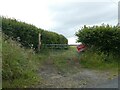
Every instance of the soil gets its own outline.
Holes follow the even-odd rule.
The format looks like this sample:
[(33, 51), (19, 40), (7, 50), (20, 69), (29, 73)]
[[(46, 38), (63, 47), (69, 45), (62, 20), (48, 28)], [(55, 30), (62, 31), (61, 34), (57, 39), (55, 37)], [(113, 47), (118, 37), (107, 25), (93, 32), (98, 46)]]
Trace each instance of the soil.
[(41, 67), (39, 71), (39, 75), (43, 78), (43, 84), (38, 85), (35, 87), (40, 88), (103, 88), (101, 87), (106, 88), (118, 88), (118, 75), (114, 74), (116, 75), (110, 75), (112, 74), (108, 71), (101, 71), (88, 69), (77, 67), (75, 66), (73, 70), (76, 70), (76, 72), (72, 73), (74, 72), (68, 72), (64, 73), (55, 68), (56, 67), (52, 64), (45, 64), (45, 65)]

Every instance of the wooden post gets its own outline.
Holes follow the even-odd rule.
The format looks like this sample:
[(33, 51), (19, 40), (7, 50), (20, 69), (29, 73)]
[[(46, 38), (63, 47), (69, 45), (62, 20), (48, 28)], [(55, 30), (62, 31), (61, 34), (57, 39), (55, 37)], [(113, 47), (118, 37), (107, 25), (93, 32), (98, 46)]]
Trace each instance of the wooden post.
[(39, 37), (38, 42), (38, 51), (40, 51), (41, 45), (41, 34), (39, 32), (38, 39)]

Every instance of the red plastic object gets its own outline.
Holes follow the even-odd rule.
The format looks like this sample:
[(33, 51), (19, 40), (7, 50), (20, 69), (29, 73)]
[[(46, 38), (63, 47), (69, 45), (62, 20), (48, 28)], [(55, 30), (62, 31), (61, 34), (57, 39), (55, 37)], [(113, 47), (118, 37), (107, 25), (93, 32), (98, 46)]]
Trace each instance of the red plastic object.
[(78, 52), (81, 52), (85, 50), (86, 48), (86, 46), (82, 44), (78, 45), (77, 48)]

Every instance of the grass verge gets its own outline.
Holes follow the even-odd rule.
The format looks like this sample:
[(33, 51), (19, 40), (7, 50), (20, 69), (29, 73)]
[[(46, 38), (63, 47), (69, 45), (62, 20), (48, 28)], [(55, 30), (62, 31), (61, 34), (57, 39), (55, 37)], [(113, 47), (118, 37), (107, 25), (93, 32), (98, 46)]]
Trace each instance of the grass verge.
[(39, 63), (41, 59), (31, 50), (28, 50), (20, 47), (20, 45), (14, 41), (10, 39), (8, 39), (6, 40), (5, 36), (3, 36), (2, 41), (2, 87), (5, 88), (23, 88), (32, 87), (34, 84), (39, 83), (42, 79), (38, 75), (37, 73), (40, 63)]
[(81, 65), (85, 68), (88, 68), (100, 70), (112, 71), (113, 72), (118, 73), (119, 65), (118, 66), (119, 60), (120, 57), (115, 57), (114, 55), (110, 54), (108, 58), (105, 54), (101, 53), (96, 52), (98, 51), (88, 50), (86, 51), (85, 52), (81, 54), (80, 61)]

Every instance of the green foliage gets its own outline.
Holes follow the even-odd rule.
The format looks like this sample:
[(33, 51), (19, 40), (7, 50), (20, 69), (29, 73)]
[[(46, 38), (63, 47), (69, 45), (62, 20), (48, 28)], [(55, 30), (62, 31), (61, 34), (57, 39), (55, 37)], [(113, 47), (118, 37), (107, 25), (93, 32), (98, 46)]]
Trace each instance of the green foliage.
[[(48, 63), (52, 64), (56, 69), (57, 67), (58, 71), (65, 73), (70, 73), (74, 72), (73, 73), (77, 72), (76, 66), (79, 69), (81, 69), (81, 67), (86, 68), (100, 70), (102, 71), (107, 70), (107, 71), (110, 70), (110, 72), (118, 73), (118, 68), (119, 70), (118, 65), (119, 67), (118, 63), (120, 56), (116, 57), (112, 54), (108, 55), (110, 56), (108, 57), (103, 53), (96, 51), (92, 49), (88, 49), (84, 52), (80, 53), (77, 52), (77, 49), (74, 45), (73, 47), (69, 47), (69, 49), (67, 50), (48, 50), (48, 49), (41, 53), (42, 55), (43, 53), (47, 55), (47, 58), (45, 62)], [(105, 61), (105, 59), (109, 59), (109, 61)]]
[(95, 49), (102, 52), (103, 52), (107, 54), (112, 53), (116, 55), (119, 55), (120, 51), (120, 28), (116, 26), (113, 27), (108, 25), (101, 25), (103, 26), (99, 26), (87, 27), (85, 26), (76, 33), (76, 35), (78, 38), (78, 42), (82, 42), (83, 43), (89, 47), (97, 48)]
[(74, 73), (78, 71), (76, 70), (75, 69), (76, 65), (79, 66), (78, 62), (79, 64), (79, 56), (78, 56), (76, 47), (73, 47), (71, 46), (67, 49), (69, 50), (63, 50), (65, 49), (60, 50), (56, 49), (48, 49), (43, 52), (40, 53), (43, 54), (47, 54), (46, 57), (47, 55), (47, 60), (44, 62), (47, 63), (51, 64), (59, 71), (65, 73), (72, 73), (73, 72)]
[(41, 32), (42, 36), (42, 43), (45, 44), (67, 44), (68, 42), (68, 40), (62, 35), (60, 35), (54, 32), (47, 31), (43, 31)]
[(7, 35), (13, 39), (20, 42), (24, 47), (37, 49), (38, 45), (38, 34), (41, 33), (42, 35), (42, 44), (67, 44), (68, 42), (68, 40), (62, 35), (56, 34), (58, 33), (48, 31), (38, 28), (33, 25), (25, 23), (26, 22), (17, 21), (16, 19), (12, 19), (3, 17), (2, 20), (2, 31)]
[[(96, 51), (92, 49), (88, 49), (83, 53), (81, 53), (80, 58), (80, 60), (81, 66), (87, 68), (91, 69), (104, 70), (108, 70), (106, 71), (111, 70), (113, 72), (118, 73), (118, 63), (120, 56), (116, 57), (112, 54), (108, 55), (110, 56), (105, 56), (107, 55), (101, 52)], [(108, 60), (106, 62), (106, 59), (110, 59)]]
[(32, 50), (27, 50), (20, 47), (19, 44), (10, 39), (7, 40), (7, 39), (4, 34), (2, 40), (2, 82), (3, 88), (9, 87), (13, 88), (22, 87), (26, 87), (36, 84), (39, 80), (40, 82), (40, 78), (38, 76), (36, 71), (37, 71), (39, 66), (39, 62), (40, 62), (38, 58), (34, 53)]
[(7, 35), (10, 37), (11, 37), (15, 40), (19, 41), (23, 46), (28, 47), (30, 48), (33, 43), (33, 47), (36, 48), (37, 48), (38, 42), (38, 34), (40, 31), (41, 30), (38, 31), (37, 27), (33, 26), (34, 25), (27, 24), (23, 22), (19, 22), (15, 19), (12, 19), (2, 18), (2, 31)]

